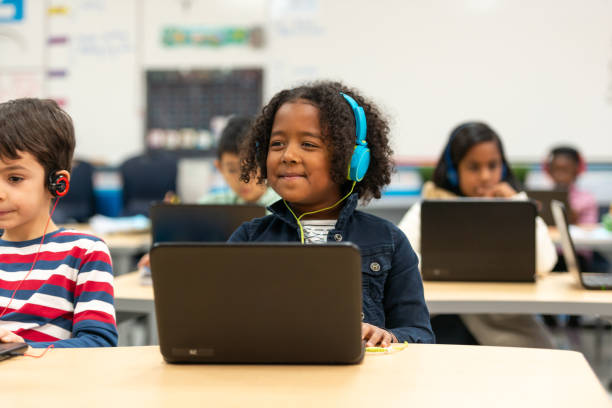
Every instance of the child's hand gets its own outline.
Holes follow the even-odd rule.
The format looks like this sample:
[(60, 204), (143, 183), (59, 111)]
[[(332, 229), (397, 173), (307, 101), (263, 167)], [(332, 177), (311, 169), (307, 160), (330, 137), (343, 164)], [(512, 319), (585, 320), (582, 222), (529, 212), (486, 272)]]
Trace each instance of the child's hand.
[(25, 340), (20, 336), (19, 336), (12, 332), (7, 330), (0, 327), (0, 342), (3, 343), (25, 343)]
[(150, 268), (150, 260), (149, 253), (144, 254), (136, 266), (140, 269), (145, 267)]
[(180, 201), (179, 196), (173, 191), (167, 191), (164, 196), (163, 202), (166, 203), (174, 204), (178, 204)]
[(366, 340), (366, 347), (372, 347), (380, 345), (382, 347), (387, 347), (393, 342), (397, 342), (397, 340), (393, 334), (385, 330), (373, 325), (366, 323), (362, 323), (362, 339)]
[(483, 189), (478, 193), (483, 197), (511, 198), (518, 193), (506, 182), (501, 182), (487, 189)]

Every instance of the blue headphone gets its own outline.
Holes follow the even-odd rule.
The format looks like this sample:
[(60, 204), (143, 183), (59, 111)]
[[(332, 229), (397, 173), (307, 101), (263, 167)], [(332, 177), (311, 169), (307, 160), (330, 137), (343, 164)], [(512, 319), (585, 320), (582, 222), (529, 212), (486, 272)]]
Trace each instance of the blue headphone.
[(349, 180), (357, 182), (361, 181), (364, 177), (369, 166), (370, 160), (370, 149), (368, 148), (366, 140), (367, 126), (366, 118), (364, 110), (351, 96), (341, 92), (340, 93), (349, 104), (353, 111), (356, 127), (356, 144), (350, 161), (347, 178)]
[[(446, 177), (450, 184), (454, 187), (458, 187), (459, 183), (459, 179), (457, 170), (452, 161), (451, 154), (451, 146), (454, 139), (457, 134), (462, 130), (468, 127), (473, 126), (477, 122), (468, 122), (457, 127), (451, 134), (448, 141), (443, 157), (447, 167)], [(507, 172), (506, 165), (502, 163), (502, 175), (501, 179), (503, 180), (506, 178)]]

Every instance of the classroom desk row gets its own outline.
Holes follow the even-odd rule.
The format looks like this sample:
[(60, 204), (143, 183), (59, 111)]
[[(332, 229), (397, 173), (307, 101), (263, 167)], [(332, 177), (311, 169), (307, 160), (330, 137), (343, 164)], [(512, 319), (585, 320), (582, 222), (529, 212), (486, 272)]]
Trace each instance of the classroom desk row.
[(516, 348), (411, 344), (402, 351), (389, 354), (366, 355), (363, 363), (357, 365), (172, 365), (164, 362), (157, 346), (80, 349), (52, 349), (41, 359), (17, 357), (0, 363), (0, 380), (3, 406), (63, 406), (69, 401), (78, 401), (90, 406), (144, 406), (148, 407), (195, 406), (310, 407), (314, 406), (389, 407), (423, 406), (428, 407), (541, 407), (572, 408), (583, 406), (591, 408), (611, 407), (611, 401), (582, 354), (570, 351)]
[[(591, 315), (612, 316), (612, 294), (608, 291), (597, 291), (585, 290), (576, 283), (568, 273), (554, 273), (539, 279), (534, 283), (497, 283), (475, 282), (424, 282), (424, 294), (430, 313), (435, 314), (454, 313), (467, 313), (554, 314)], [(137, 312), (146, 315), (149, 344), (157, 344), (157, 332), (152, 287), (141, 285), (138, 273), (133, 272), (115, 278), (115, 305), (117, 312)]]
[[(107, 244), (111, 253), (115, 275), (121, 275), (129, 272), (133, 266), (132, 264), (134, 256), (149, 251), (151, 244), (151, 236), (149, 231), (138, 231), (140, 232), (124, 233), (95, 234), (101, 237)], [(596, 226), (587, 226), (577, 229), (573, 227), (573, 240), (577, 248), (584, 249), (594, 249), (599, 250), (605, 253), (612, 254), (612, 232), (603, 229), (603, 227), (595, 225)], [(68, 224), (62, 226), (85, 232), (92, 232), (88, 224)], [(554, 241), (559, 244), (559, 234), (555, 227), (550, 227), (549, 231)]]

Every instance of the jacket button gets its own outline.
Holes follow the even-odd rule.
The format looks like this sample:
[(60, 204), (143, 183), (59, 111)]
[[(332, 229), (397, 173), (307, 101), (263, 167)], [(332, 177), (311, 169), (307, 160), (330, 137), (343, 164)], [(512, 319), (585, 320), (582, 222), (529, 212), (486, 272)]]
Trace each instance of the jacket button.
[(380, 264), (376, 262), (372, 262), (370, 265), (370, 269), (375, 272), (381, 271), (380, 270)]
[(334, 235), (334, 239), (339, 242), (342, 241), (343, 238), (341, 234), (337, 233)]

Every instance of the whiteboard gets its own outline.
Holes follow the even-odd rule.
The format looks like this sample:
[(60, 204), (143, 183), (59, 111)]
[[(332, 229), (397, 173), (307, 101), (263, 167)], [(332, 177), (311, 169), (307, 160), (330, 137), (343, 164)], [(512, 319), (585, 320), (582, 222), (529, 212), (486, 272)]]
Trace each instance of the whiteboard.
[[(577, 145), (589, 160), (612, 161), (612, 17), (612, 0), (334, 0), (64, 0), (71, 13), (64, 19), (49, 18), (46, 34), (38, 28), (28, 34), (31, 44), (46, 44), (45, 35), (65, 32), (72, 38), (66, 52), (49, 51), (46, 58), (50, 68), (69, 67), (65, 82), (44, 80), (47, 96), (65, 95), (77, 132), (77, 155), (115, 163), (144, 149), (143, 125), (145, 118), (144, 72), (148, 69), (264, 68), (264, 101), (281, 89), (314, 79), (340, 79), (372, 98), (390, 118), (393, 146), (397, 155), (408, 160), (436, 160), (452, 128), (464, 120), (485, 120), (501, 135), (511, 160), (539, 161), (553, 144), (565, 142)], [(262, 26), (265, 36), (264, 47), (184, 48), (164, 48), (159, 35), (168, 24), (187, 27)], [(12, 65), (22, 55), (9, 51), (0, 55), (0, 89), (11, 83), (2, 65)], [(38, 48), (33, 48), (26, 62), (39, 58)], [(23, 82), (32, 87), (38, 84), (34, 76)]]
[(451, 129), (464, 120), (484, 120), (498, 131), (512, 160), (540, 160), (552, 145), (562, 142), (576, 144), (590, 160), (612, 160), (612, 0), (389, 0), (381, 1), (355, 0), (350, 2), (318, 2), (316, 11), (311, 13), (309, 30), (283, 36), (271, 36), (271, 76), (276, 78), (275, 88), (317, 77), (340, 79), (360, 89), (382, 106), (391, 119), (395, 153), (409, 159), (437, 159)]

